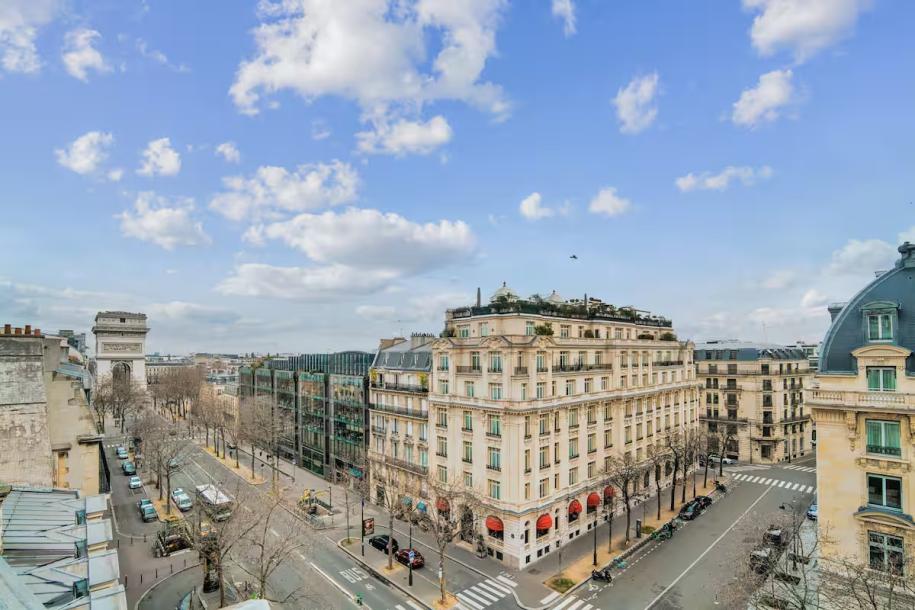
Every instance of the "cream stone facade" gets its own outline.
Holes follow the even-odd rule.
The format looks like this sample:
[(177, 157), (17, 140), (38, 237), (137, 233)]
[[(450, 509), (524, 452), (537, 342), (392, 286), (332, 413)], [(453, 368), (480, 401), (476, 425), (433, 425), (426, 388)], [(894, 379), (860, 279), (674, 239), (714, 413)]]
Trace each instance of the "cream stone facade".
[[(413, 461), (405, 470), (413, 482), (458, 484), (473, 496), (473, 510), (458, 506), (461, 538), (469, 542), (480, 535), (485, 552), (515, 569), (529, 567), (565, 542), (588, 531), (604, 518), (605, 469), (611, 457), (629, 453), (639, 462), (645, 459), (648, 445), (661, 442), (667, 431), (698, 426), (699, 398), (691, 343), (677, 341), (667, 320), (626, 308), (617, 310), (594, 299), (566, 301), (554, 294), (547, 299), (520, 300), (504, 286), (487, 306), (466, 307), (447, 311), (444, 335), (430, 344), (432, 355), (427, 395), (413, 395), (413, 434), (427, 437), (413, 442), (426, 453), (413, 453)], [(373, 404), (373, 438), (378, 432), (379, 416), (385, 418), (384, 443), (371, 445), (374, 462), (391, 462), (391, 421), (396, 417), (399, 426), (408, 425), (409, 394), (384, 408)], [(420, 483), (416, 505), (436, 501)], [(653, 484), (650, 474), (637, 488)], [(394, 383), (413, 385), (408, 377)], [(376, 387), (373, 402), (381, 398)]]
[(823, 343), (816, 384), (807, 397), (817, 426), (817, 477), (820, 532), (825, 535), (822, 544), (823, 566), (830, 567), (830, 561), (847, 560), (876, 571), (901, 570), (909, 577), (914, 573), (911, 564), (915, 550), (915, 396), (915, 363), (911, 353), (915, 345), (915, 281), (915, 246), (907, 243), (899, 248), (901, 257), (893, 270), (883, 273), (847, 303), (829, 307), (834, 319)]
[(99, 379), (110, 375), (127, 375), (140, 389), (145, 390), (147, 386), (145, 343), (148, 330), (146, 314), (117, 311), (105, 311), (97, 313), (92, 331), (96, 339), (95, 349), (96, 373)]
[(809, 411), (804, 404), (805, 388), (809, 388), (812, 375), (807, 354), (801, 349), (769, 344), (728, 341), (710, 341), (695, 347), (697, 374), (701, 387), (701, 420), (708, 431), (714, 434), (722, 425), (733, 435), (724, 451), (726, 456), (750, 463), (774, 463), (793, 460), (811, 454), (814, 449), (811, 436), (812, 424)]

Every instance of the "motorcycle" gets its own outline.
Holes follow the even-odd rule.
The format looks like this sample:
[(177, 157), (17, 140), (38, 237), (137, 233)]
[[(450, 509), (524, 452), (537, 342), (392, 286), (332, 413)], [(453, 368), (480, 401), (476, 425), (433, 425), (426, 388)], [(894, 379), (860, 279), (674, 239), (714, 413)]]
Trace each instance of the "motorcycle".
[(715, 483), (715, 489), (723, 493), (727, 493), (727, 490), (726, 486), (722, 483), (716, 480)]
[(600, 570), (592, 570), (592, 579), (596, 581), (604, 581), (608, 583), (612, 581), (612, 576), (608, 567), (606, 567)]
[(674, 531), (674, 527), (670, 523), (666, 523), (659, 529), (652, 533), (651, 538), (657, 540), (666, 540), (671, 539)]

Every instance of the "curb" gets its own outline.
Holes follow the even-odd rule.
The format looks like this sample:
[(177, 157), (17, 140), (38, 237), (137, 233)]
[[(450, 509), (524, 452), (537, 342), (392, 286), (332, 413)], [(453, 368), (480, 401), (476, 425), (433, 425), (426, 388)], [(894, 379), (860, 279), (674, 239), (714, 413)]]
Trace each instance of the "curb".
[(409, 597), (418, 603), (424, 608), (428, 610), (433, 610), (432, 606), (429, 605), (411, 592), (399, 584), (391, 580), (367, 563), (360, 557), (356, 555), (344, 546), (340, 540), (335, 545), (351, 557), (373, 576), (389, 587), (395, 588)]
[(143, 600), (152, 590), (166, 582), (171, 578), (186, 571), (200, 567), (200, 563), (195, 564), (195, 565), (180, 569), (167, 577), (155, 583), (143, 592), (134, 604), (134, 610), (138, 610), (140, 604)]

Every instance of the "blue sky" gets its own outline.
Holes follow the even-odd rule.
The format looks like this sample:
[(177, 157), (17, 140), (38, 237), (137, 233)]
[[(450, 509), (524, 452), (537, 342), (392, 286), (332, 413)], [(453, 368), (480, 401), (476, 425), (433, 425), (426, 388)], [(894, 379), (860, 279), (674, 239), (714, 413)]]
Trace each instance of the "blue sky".
[(899, 241), (915, 238), (915, 116), (915, 43), (907, 26), (915, 21), (915, 4), (884, 0), (748, 0), (691, 2), (574, 0), (467, 0), (220, 2), (9, 0), (0, 7), (0, 180), (2, 186), (0, 321), (87, 329), (98, 308), (144, 310), (152, 319), (151, 350), (310, 351), (374, 347), (378, 338), (402, 332), (440, 330), (444, 308), (468, 303), (479, 285), (487, 295), (504, 280), (520, 293), (591, 294), (670, 316), (682, 337), (818, 341), (827, 326), (826, 302), (846, 299), (878, 270), (892, 264)]

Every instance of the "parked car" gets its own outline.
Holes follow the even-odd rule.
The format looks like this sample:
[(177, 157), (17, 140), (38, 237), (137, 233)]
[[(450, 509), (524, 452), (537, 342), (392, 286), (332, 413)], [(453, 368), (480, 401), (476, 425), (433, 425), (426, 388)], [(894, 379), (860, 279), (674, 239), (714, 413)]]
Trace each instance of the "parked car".
[[(387, 553), (388, 541), (390, 537), (387, 535), (379, 535), (371, 537), (369, 541), (370, 545), (383, 552)], [(399, 546), (395, 538), (392, 541), (392, 549), (395, 554), (398, 550)]]
[(139, 476), (134, 475), (130, 477), (129, 482), (129, 489), (137, 489), (142, 487), (142, 482)]
[(186, 492), (181, 488), (176, 488), (172, 490), (171, 497), (177, 507), (183, 512), (190, 510), (193, 506), (192, 500)]
[(707, 496), (698, 496), (694, 499), (698, 504), (700, 510), (704, 510), (709, 507), (712, 503), (712, 499)]
[(116, 449), (116, 452), (118, 459), (128, 459), (128, 453), (126, 449), (122, 446), (118, 446)]
[(144, 498), (137, 502), (137, 507), (142, 520), (146, 522), (156, 520), (158, 516), (152, 502), (148, 499)]
[(682, 506), (679, 512), (679, 518), (683, 520), (692, 520), (701, 512), (701, 508), (699, 504), (695, 499)]
[(814, 502), (808, 509), (806, 513), (807, 518), (815, 521), (818, 520), (818, 505)]
[(752, 570), (760, 575), (769, 572), (775, 561), (775, 554), (772, 548), (765, 547), (755, 549), (750, 553), (749, 564)]
[(763, 541), (766, 546), (773, 547), (783, 547), (787, 542), (787, 538), (786, 534), (782, 529), (775, 526), (770, 526), (763, 535)]
[(412, 550), (414, 554), (412, 564), (412, 569), (417, 569), (423, 567), (424, 563), (424, 559), (421, 553), (413, 549), (400, 549), (395, 554), (395, 559), (400, 563), (406, 566), (410, 565), (409, 554), (411, 550)]
[(134, 464), (130, 461), (126, 461), (122, 463), (122, 470), (125, 475), (136, 475), (136, 468)]

